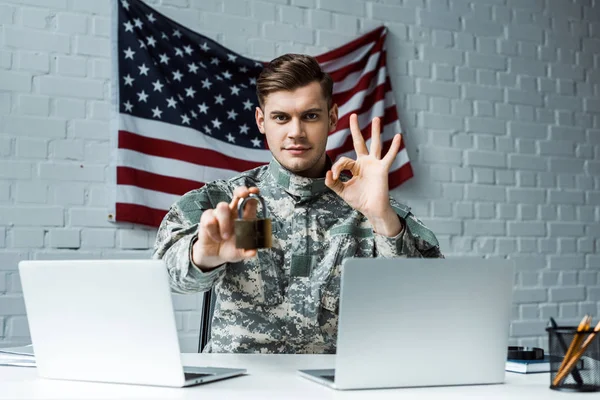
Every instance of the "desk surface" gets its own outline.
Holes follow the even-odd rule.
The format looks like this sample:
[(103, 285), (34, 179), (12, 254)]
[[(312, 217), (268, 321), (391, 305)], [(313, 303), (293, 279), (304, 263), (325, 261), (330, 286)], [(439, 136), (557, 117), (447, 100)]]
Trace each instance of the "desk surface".
[[(495, 385), (391, 389), (379, 390), (337, 391), (305, 379), (297, 375), (296, 370), (310, 368), (334, 368), (334, 356), (322, 355), (249, 355), (227, 354), (183, 354), (184, 365), (246, 368), (249, 372), (244, 376), (187, 388), (178, 389), (157, 387), (48, 380), (38, 378), (34, 368), (28, 368), (0, 366), (0, 399), (48, 399), (52, 398), (73, 399), (191, 399), (199, 400), (214, 399), (283, 399), (308, 398), (312, 400), (323, 399), (399, 399), (423, 398), (450, 399), (476, 398), (495, 399), (542, 399), (565, 398), (566, 394), (548, 389), (549, 377), (548, 373), (524, 375), (506, 372), (506, 384)], [(579, 395), (569, 393), (570, 397)]]

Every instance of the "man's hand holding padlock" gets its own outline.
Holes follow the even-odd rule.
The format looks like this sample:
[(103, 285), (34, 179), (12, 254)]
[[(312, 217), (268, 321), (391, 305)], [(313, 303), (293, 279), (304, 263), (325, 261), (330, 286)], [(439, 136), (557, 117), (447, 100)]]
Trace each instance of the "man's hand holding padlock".
[[(400, 148), (401, 140), (401, 134), (395, 135), (386, 156), (381, 157), (382, 146), (381, 141), (381, 123), (379, 117), (372, 120), (370, 149), (368, 149), (361, 133), (356, 114), (351, 114), (350, 119), (350, 128), (357, 159), (353, 160), (347, 157), (340, 157), (326, 174), (325, 184), (342, 198), (351, 207), (365, 215), (377, 233), (391, 237), (395, 236), (403, 230), (402, 224), (391, 206), (389, 199), (388, 172)], [(352, 177), (347, 183), (339, 179), (341, 173), (345, 170), (352, 172)]]
[[(250, 188), (240, 187), (235, 189), (232, 201), (228, 203), (224, 202), (218, 203), (214, 209), (205, 210), (201, 217), (198, 232), (198, 239), (194, 244), (192, 251), (192, 257), (194, 264), (208, 270), (227, 262), (236, 262), (256, 256), (257, 250), (249, 250), (236, 248), (236, 238), (234, 232), (234, 222), (238, 215), (238, 202), (251, 194), (259, 194), (259, 189), (255, 187)], [(243, 219), (255, 219), (257, 211), (257, 201), (248, 201), (243, 210)]]

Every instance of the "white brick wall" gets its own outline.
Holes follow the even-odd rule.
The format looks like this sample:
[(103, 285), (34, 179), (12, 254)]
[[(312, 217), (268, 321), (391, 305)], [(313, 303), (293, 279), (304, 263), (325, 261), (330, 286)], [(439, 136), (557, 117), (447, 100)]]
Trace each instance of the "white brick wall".
[[(593, 0), (384, 1), (344, 0), (149, 0), (159, 11), (249, 57), (267, 60), (290, 50), (315, 54), (331, 49), (385, 22), (389, 29), (388, 60), (409, 152), (417, 177), (393, 192), (395, 197), (406, 204), (436, 232), (445, 255), (475, 254), (513, 258), (518, 269), (510, 342), (525, 345), (544, 345), (543, 329), (549, 315), (574, 324), (585, 313), (600, 314), (600, 161), (600, 7)], [(127, 224), (116, 226), (107, 220), (110, 98), (110, 0), (0, 0), (0, 346), (26, 342), (29, 336), (16, 265), (21, 259), (100, 258), (147, 258), (156, 231)], [(184, 351), (196, 351), (200, 296), (175, 296), (176, 318)]]

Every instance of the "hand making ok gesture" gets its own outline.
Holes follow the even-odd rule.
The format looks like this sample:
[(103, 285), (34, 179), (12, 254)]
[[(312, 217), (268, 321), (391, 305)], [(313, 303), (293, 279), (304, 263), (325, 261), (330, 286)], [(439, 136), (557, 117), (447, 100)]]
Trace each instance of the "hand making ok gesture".
[[(389, 200), (388, 174), (391, 166), (400, 148), (401, 142), (401, 134), (396, 134), (388, 151), (382, 159), (381, 154), (382, 149), (381, 138), (381, 123), (379, 118), (374, 118), (372, 122), (370, 150), (368, 150), (358, 124), (358, 116), (353, 113), (350, 117), (350, 128), (357, 157), (355, 161), (347, 157), (342, 157), (335, 162), (330, 171), (326, 172), (325, 184), (342, 198), (347, 204), (367, 217), (377, 232), (387, 236), (395, 236), (402, 228), (400, 221), (391, 207)], [(345, 170), (352, 172), (352, 178), (346, 182), (340, 181), (340, 173)]]

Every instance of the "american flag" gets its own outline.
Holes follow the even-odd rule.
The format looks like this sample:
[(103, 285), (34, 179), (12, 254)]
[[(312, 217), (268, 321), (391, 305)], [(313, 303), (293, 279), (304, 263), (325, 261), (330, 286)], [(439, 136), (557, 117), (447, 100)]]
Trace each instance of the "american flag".
[[(158, 227), (171, 205), (183, 194), (215, 179), (226, 179), (269, 162), (271, 154), (254, 121), (254, 111), (258, 103), (255, 91), (257, 78), (265, 63), (241, 56), (210, 39), (188, 29), (156, 11), (139, 0), (119, 0), (118, 5), (117, 42), (113, 49), (118, 66), (116, 101), (118, 105), (117, 137), (115, 141), (116, 179), (115, 220)], [(328, 136), (327, 153), (334, 160), (341, 156), (355, 157), (349, 127), (349, 115), (354, 112), (358, 114), (360, 127), (366, 140), (370, 138), (371, 120), (377, 116), (382, 118), (383, 155), (395, 134), (401, 131), (390, 80), (386, 70), (385, 27), (380, 27), (341, 47), (316, 57), (321, 66), (334, 79), (333, 100), (339, 107), (339, 122), (336, 130)], [(400, 151), (390, 170), (389, 179), (391, 189), (414, 175), (403, 142)]]

